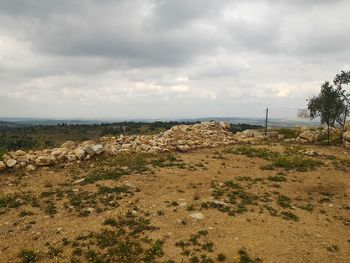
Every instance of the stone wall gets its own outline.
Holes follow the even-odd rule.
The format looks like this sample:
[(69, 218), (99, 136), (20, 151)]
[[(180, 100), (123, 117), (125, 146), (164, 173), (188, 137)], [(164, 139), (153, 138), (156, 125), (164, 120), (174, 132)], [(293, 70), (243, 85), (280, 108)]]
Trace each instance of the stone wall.
[(85, 141), (79, 145), (73, 141), (67, 141), (58, 148), (32, 151), (27, 152), (20, 150), (13, 152), (9, 152), (3, 156), (3, 161), (0, 161), (0, 171), (11, 169), (25, 168), (27, 170), (34, 170), (40, 166), (49, 166), (57, 164), (61, 164), (79, 162), (90, 159), (95, 156), (103, 154), (108, 155), (114, 155), (124, 152), (138, 152), (157, 153), (173, 151), (180, 151), (184, 152), (195, 149), (221, 146), (233, 144), (237, 142), (237, 138), (229, 131), (230, 125), (222, 122), (202, 122), (201, 124), (189, 125), (178, 125), (162, 133), (154, 135), (143, 135), (111, 137), (102, 137), (99, 142), (89, 141)]

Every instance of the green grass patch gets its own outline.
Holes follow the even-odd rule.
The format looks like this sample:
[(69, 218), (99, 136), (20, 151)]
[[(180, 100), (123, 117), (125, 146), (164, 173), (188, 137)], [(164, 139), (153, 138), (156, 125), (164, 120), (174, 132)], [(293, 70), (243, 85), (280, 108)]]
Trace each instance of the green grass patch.
[(317, 167), (322, 165), (323, 164), (321, 161), (301, 156), (302, 155), (293, 155), (291, 156), (280, 156), (273, 160), (272, 165), (275, 167), (284, 168), (285, 170), (289, 170), (294, 169), (302, 172), (315, 169)]
[(239, 251), (239, 257), (240, 255), (239, 262), (240, 263), (260, 263), (263, 261), (259, 258), (251, 258), (247, 251), (243, 248), (242, 247)]
[(285, 175), (281, 175), (279, 174), (274, 176), (270, 176), (269, 175), (268, 180), (275, 182), (286, 182), (287, 180)]
[(20, 258), (22, 263), (33, 263), (38, 261), (39, 259), (39, 255), (36, 251), (24, 249), (19, 252), (19, 258)]
[(277, 202), (277, 204), (284, 208), (291, 208), (291, 199), (288, 197), (283, 195), (279, 195), (281, 196), (278, 196), (278, 198), (276, 202)]
[(130, 174), (130, 172), (119, 169), (115, 169), (117, 170), (112, 171), (96, 173), (91, 174), (85, 177), (83, 182), (80, 183), (83, 185), (92, 184), (99, 181), (106, 180), (117, 180), (121, 178), (122, 176)]
[(286, 220), (290, 220), (295, 222), (299, 221), (299, 217), (293, 213), (289, 211), (285, 211), (281, 212), (281, 214), (282, 218)]
[(164, 255), (163, 248), (164, 242), (160, 240), (154, 240), (147, 237), (150, 231), (156, 230), (157, 228), (151, 225), (149, 219), (139, 216), (137, 216), (128, 211), (125, 215), (121, 215), (115, 218), (107, 218), (103, 223), (105, 228), (97, 232), (92, 232), (85, 236), (78, 236), (73, 243), (74, 249), (72, 255), (72, 261), (77, 262), (155, 262)]
[(241, 146), (241, 147), (236, 148), (232, 148), (225, 151), (228, 153), (233, 153), (235, 154), (244, 155), (248, 157), (256, 157), (261, 158), (266, 160), (270, 160), (278, 156), (278, 153), (272, 151), (266, 148), (257, 148), (245, 146)]

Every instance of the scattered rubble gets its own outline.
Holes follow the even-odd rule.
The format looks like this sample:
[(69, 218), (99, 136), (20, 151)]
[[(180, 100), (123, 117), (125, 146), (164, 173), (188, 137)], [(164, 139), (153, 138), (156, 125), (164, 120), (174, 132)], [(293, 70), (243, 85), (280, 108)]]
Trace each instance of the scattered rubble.
[[(327, 133), (328, 135), (327, 127), (321, 127), (323, 128), (304, 129), (299, 135), (296, 140), (296, 142), (301, 143), (312, 143), (324, 141), (327, 141)], [(330, 127), (330, 140), (334, 140), (340, 138), (341, 132), (341, 130), (333, 127)]]

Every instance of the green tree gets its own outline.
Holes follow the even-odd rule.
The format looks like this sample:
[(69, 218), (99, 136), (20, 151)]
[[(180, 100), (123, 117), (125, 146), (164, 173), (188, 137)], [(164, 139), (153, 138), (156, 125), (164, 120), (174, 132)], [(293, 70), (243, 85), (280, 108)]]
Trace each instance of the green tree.
[(346, 122), (346, 119), (350, 112), (350, 93), (345, 93), (344, 86), (345, 85), (349, 85), (350, 83), (350, 71), (341, 71), (341, 73), (336, 75), (333, 81), (334, 84), (338, 89), (343, 91), (343, 99), (345, 108), (343, 114), (341, 114), (337, 120), (337, 124), (338, 122), (343, 128)]
[(329, 131), (330, 127), (334, 127), (336, 122), (340, 119), (340, 116), (345, 113), (346, 105), (344, 101), (345, 91), (340, 87), (335, 87), (331, 85), (328, 81), (327, 81), (322, 84), (320, 93), (316, 96), (311, 97), (308, 101), (308, 108), (310, 111), (310, 118), (313, 119), (319, 116), (322, 124), (327, 124), (328, 142), (329, 144)]

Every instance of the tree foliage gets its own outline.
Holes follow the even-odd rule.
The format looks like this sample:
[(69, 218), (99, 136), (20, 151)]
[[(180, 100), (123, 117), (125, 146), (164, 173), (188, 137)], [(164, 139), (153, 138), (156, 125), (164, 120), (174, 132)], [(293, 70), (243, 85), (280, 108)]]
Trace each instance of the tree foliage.
[(349, 115), (350, 95), (346, 91), (342, 85), (348, 85), (350, 82), (350, 71), (348, 72), (343, 71), (339, 74), (337, 74), (333, 82), (333, 85), (327, 81), (322, 84), (320, 93), (316, 96), (311, 97), (308, 101), (308, 108), (310, 111), (310, 117), (313, 119), (319, 116), (322, 124), (327, 124), (328, 127), (333, 127), (337, 124), (343, 127), (347, 116)]

